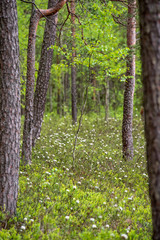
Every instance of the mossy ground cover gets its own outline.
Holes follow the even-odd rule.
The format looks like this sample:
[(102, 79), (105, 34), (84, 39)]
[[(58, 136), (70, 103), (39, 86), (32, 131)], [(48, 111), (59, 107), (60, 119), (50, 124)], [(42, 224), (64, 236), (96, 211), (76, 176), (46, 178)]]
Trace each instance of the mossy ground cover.
[(40, 239), (47, 240), (51, 239), (60, 240), (76, 240), (80, 239), (87, 240), (92, 240), (109, 239), (107, 240), (124, 239), (147, 240), (151, 239), (152, 229), (150, 206), (148, 191), (148, 179), (146, 169), (145, 148), (144, 139), (143, 124), (138, 117), (134, 119), (134, 129), (133, 129), (135, 153), (134, 160), (130, 162), (125, 162), (122, 160), (121, 145), (121, 121), (111, 118), (105, 123), (103, 119), (99, 117), (88, 117), (84, 116), (76, 147), (76, 158), (73, 162), (72, 154), (75, 135), (78, 126), (72, 126), (70, 117), (60, 118), (52, 116), (45, 116), (41, 137), (33, 151), (33, 162), (30, 166), (20, 167), (20, 179), (19, 196), (17, 210), (17, 214), (13, 219), (7, 220), (5, 216), (1, 213), (1, 223), (0, 240), (15, 239), (19, 240)]

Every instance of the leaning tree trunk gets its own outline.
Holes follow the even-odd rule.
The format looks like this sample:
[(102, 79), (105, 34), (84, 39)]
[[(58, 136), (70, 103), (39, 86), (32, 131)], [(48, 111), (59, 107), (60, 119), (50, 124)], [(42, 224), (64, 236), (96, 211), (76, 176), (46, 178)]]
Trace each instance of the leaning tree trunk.
[(153, 231), (153, 240), (160, 240), (160, 1), (144, 0), (139, 0), (140, 12), (140, 20), (141, 42), (142, 73), (143, 77), (144, 96), (145, 126), (145, 131), (147, 146), (147, 161), (149, 180), (149, 190), (151, 202), (152, 211)]
[(130, 47), (130, 51), (127, 58), (127, 67), (126, 78), (124, 96), (123, 115), (122, 134), (123, 154), (123, 158), (126, 160), (132, 160), (133, 158), (133, 143), (132, 130), (133, 110), (133, 100), (135, 84), (135, 55), (133, 47), (136, 43), (136, 21), (135, 17), (136, 5), (136, 0), (128, 0), (128, 14), (127, 35), (127, 45), (129, 49)]
[(18, 32), (17, 11), (16, 0), (4, 0), (0, 2), (0, 210), (3, 210), (10, 214), (10, 215), (15, 214), (17, 201), (18, 191), (19, 164), (20, 156), (19, 154), (20, 150), (20, 81), (19, 58), (19, 51)]
[(30, 164), (31, 162), (32, 143), (33, 123), (33, 104), (34, 92), (35, 72), (35, 50), (36, 32), (39, 21), (42, 17), (52, 15), (58, 12), (63, 6), (67, 1), (68, 0), (62, 0), (57, 3), (55, 7), (45, 10), (39, 9), (41, 10), (35, 10), (32, 15), (31, 18), (29, 30), (28, 50), (27, 61), (27, 75), (26, 92), (25, 113), (25, 117), (23, 135), (22, 157), (22, 160), (24, 164)]
[(75, 59), (76, 55), (75, 44), (75, 0), (71, 0), (71, 15), (72, 25), (71, 29), (72, 33), (72, 57), (71, 74), (71, 86), (72, 102), (72, 119), (74, 125), (77, 121), (77, 101), (76, 97), (77, 99), (76, 92), (76, 72)]
[[(34, 101), (33, 120), (33, 131), (32, 146), (34, 146), (37, 139), (40, 135), (40, 134), (43, 118), (45, 108), (46, 98), (49, 83), (52, 61), (53, 53), (53, 49), (49, 49), (49, 47), (55, 43), (56, 30), (56, 26), (58, 18), (58, 14), (54, 14), (56, 15), (49, 16), (46, 22), (44, 36), (41, 54), (41, 57), (39, 67), (38, 75), (34, 97)], [(55, 0), (49, 0), (48, 4), (48, 8), (49, 8), (55, 5)]]

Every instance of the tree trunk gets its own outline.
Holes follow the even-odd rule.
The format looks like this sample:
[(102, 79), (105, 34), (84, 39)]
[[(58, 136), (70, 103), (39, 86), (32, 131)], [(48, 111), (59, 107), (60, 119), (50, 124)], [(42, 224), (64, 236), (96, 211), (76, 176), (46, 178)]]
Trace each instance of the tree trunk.
[[(33, 133), (32, 146), (34, 146), (37, 139), (40, 135), (41, 128), (45, 109), (46, 97), (49, 83), (50, 73), (52, 62), (53, 53), (53, 49), (49, 49), (49, 47), (55, 43), (56, 30), (56, 26), (58, 18), (58, 14), (54, 14), (56, 15), (49, 16), (47, 21), (46, 22), (44, 36), (41, 54), (41, 57), (39, 67), (38, 75), (34, 97), (34, 101), (33, 120)], [(48, 4), (48, 8), (49, 8), (55, 5), (55, 0), (49, 0)]]
[(25, 117), (23, 135), (22, 157), (22, 160), (24, 164), (30, 164), (31, 162), (32, 143), (33, 123), (33, 104), (34, 92), (35, 72), (35, 50), (36, 32), (39, 21), (42, 17), (52, 15), (58, 12), (63, 6), (67, 1), (68, 0), (62, 0), (57, 3), (55, 7), (45, 10), (39, 9), (41, 10), (35, 10), (32, 15), (31, 18), (29, 30), (28, 50), (27, 61), (27, 76), (26, 91), (25, 112)]
[(22, 160), (25, 164), (29, 163), (30, 165), (31, 161), (32, 141), (33, 120), (33, 100), (34, 92), (35, 72), (35, 49), (36, 35), (36, 31), (39, 19), (39, 12), (35, 11), (34, 11), (31, 17), (29, 31), (28, 47), (27, 66), (27, 74), (26, 89), (25, 108), (25, 117), (23, 133), (23, 137), (22, 156)]
[(0, 210), (4, 210), (11, 215), (15, 214), (18, 194), (19, 161), (20, 159), (19, 153), (20, 151), (20, 81), (19, 58), (19, 50), (18, 33), (17, 10), (16, 1), (14, 0), (6, 1), (8, 0), (0, 1)]
[(126, 78), (124, 96), (123, 115), (122, 134), (123, 154), (123, 158), (126, 160), (132, 160), (133, 158), (133, 143), (132, 130), (133, 110), (133, 100), (135, 84), (135, 55), (133, 47), (136, 43), (136, 21), (135, 17), (136, 5), (136, 0), (128, 0), (128, 13), (127, 34), (127, 45), (129, 49), (130, 47), (130, 51), (127, 58), (127, 67)]
[(69, 98), (70, 100), (69, 93), (70, 86), (69, 77), (69, 66), (68, 66), (65, 73), (64, 78), (64, 116), (69, 110)]
[(49, 104), (50, 114), (53, 110), (53, 99), (52, 95), (54, 95), (52, 93), (53, 89), (51, 81), (49, 84)]
[(72, 57), (71, 74), (71, 81), (72, 87), (71, 85), (72, 101), (72, 119), (74, 125), (77, 121), (77, 101), (76, 97), (77, 99), (76, 90), (76, 71), (75, 60), (74, 60), (76, 56), (75, 43), (75, 0), (71, 0), (71, 15), (72, 25), (71, 29), (72, 33)]
[(96, 94), (97, 96), (96, 87), (96, 67), (91, 67), (91, 71), (90, 69), (91, 73), (90, 75), (91, 84), (92, 88), (93, 86), (93, 93), (92, 97), (91, 108), (89, 108), (90, 110), (95, 112), (97, 111), (96, 107), (97, 109), (97, 101)]
[(108, 121), (109, 113), (109, 81), (106, 75), (106, 79), (105, 94), (105, 121)]
[(57, 92), (57, 114), (60, 115), (61, 115), (61, 100), (60, 95), (61, 91), (60, 93), (60, 87), (58, 87)]
[(153, 231), (153, 240), (160, 240), (160, 1), (144, 0), (139, 0), (140, 12), (140, 19), (141, 41), (141, 47), (142, 69), (143, 80), (144, 94), (144, 103), (145, 131), (147, 146), (147, 163), (149, 179), (149, 190), (151, 202), (152, 211)]

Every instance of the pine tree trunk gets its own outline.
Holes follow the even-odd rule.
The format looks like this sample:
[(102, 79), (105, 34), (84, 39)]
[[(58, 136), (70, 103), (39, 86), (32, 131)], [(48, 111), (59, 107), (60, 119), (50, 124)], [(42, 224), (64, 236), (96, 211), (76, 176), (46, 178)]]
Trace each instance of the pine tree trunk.
[(132, 160), (133, 158), (133, 143), (132, 130), (133, 110), (133, 100), (135, 84), (135, 54), (133, 50), (133, 46), (135, 46), (136, 42), (136, 21), (135, 17), (136, 5), (136, 0), (128, 0), (128, 14), (127, 35), (127, 45), (129, 49), (130, 47), (130, 51), (127, 58), (127, 67), (126, 78), (124, 95), (123, 114), (122, 134), (123, 154), (123, 158), (126, 160)]
[(18, 186), (19, 168), (20, 154), (19, 156), (20, 148), (20, 81), (19, 58), (19, 51), (18, 32), (17, 11), (16, 0), (4, 0), (0, 2), (0, 210), (4, 210), (11, 215), (15, 214), (18, 194)]
[(72, 90), (71, 88), (72, 98), (72, 119), (74, 125), (77, 121), (77, 102), (76, 85), (76, 69), (75, 62), (74, 60), (76, 56), (75, 45), (75, 14), (74, 16), (75, 12), (75, 0), (71, 0), (71, 15), (72, 25), (71, 29), (72, 33), (72, 57), (71, 74), (71, 79), (72, 87), (71, 85)]
[(24, 164), (30, 164), (31, 162), (32, 142), (33, 122), (33, 99), (34, 93), (35, 73), (35, 49), (36, 35), (36, 31), (39, 20), (39, 13), (36, 11), (34, 11), (31, 17), (29, 31), (28, 47), (27, 66), (27, 75), (26, 88), (25, 107), (25, 117), (23, 133), (23, 137), (22, 154), (22, 160)]
[[(40, 135), (43, 118), (44, 113), (45, 109), (46, 98), (49, 82), (53, 53), (53, 49), (49, 49), (49, 47), (55, 43), (56, 30), (56, 26), (58, 18), (58, 14), (54, 14), (56, 15), (49, 16), (47, 21), (46, 22), (44, 36), (41, 54), (41, 57), (39, 67), (38, 75), (34, 97), (34, 101), (33, 120), (33, 133), (32, 146), (34, 146), (37, 139)], [(55, 0), (49, 0), (48, 4), (48, 8), (53, 7), (55, 4)]]
[(144, 0), (139, 0), (140, 12), (141, 45), (142, 71), (143, 78), (144, 96), (144, 103), (145, 131), (147, 146), (147, 163), (149, 179), (149, 190), (151, 202), (152, 211), (153, 231), (153, 240), (160, 240), (160, 1)]
[[(34, 146), (34, 141), (32, 141), (33, 135), (33, 103), (34, 93), (35, 73), (35, 50), (36, 32), (38, 24), (40, 19), (45, 16), (49, 16), (57, 13), (63, 6), (67, 1), (68, 0), (60, 0), (54, 7), (44, 10), (43, 9), (37, 10), (37, 9), (33, 11), (31, 18), (29, 30), (28, 50), (27, 61), (27, 76), (26, 91), (25, 112), (25, 117), (23, 133), (23, 137), (22, 156), (22, 160), (24, 164), (29, 164), (31, 163), (32, 143)], [(35, 130), (34, 132), (34, 140), (35, 138)]]

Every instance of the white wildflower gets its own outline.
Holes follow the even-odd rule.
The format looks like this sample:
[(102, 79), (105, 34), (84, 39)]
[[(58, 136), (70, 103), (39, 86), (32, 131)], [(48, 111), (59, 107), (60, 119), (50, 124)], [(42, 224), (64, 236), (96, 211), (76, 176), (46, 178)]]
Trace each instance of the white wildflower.
[(121, 234), (121, 237), (125, 238), (123, 239), (128, 239), (128, 235), (126, 234)]
[(93, 223), (92, 228), (96, 228), (98, 227), (94, 224)]
[(25, 230), (26, 228), (23, 224), (21, 227), (21, 230)]

